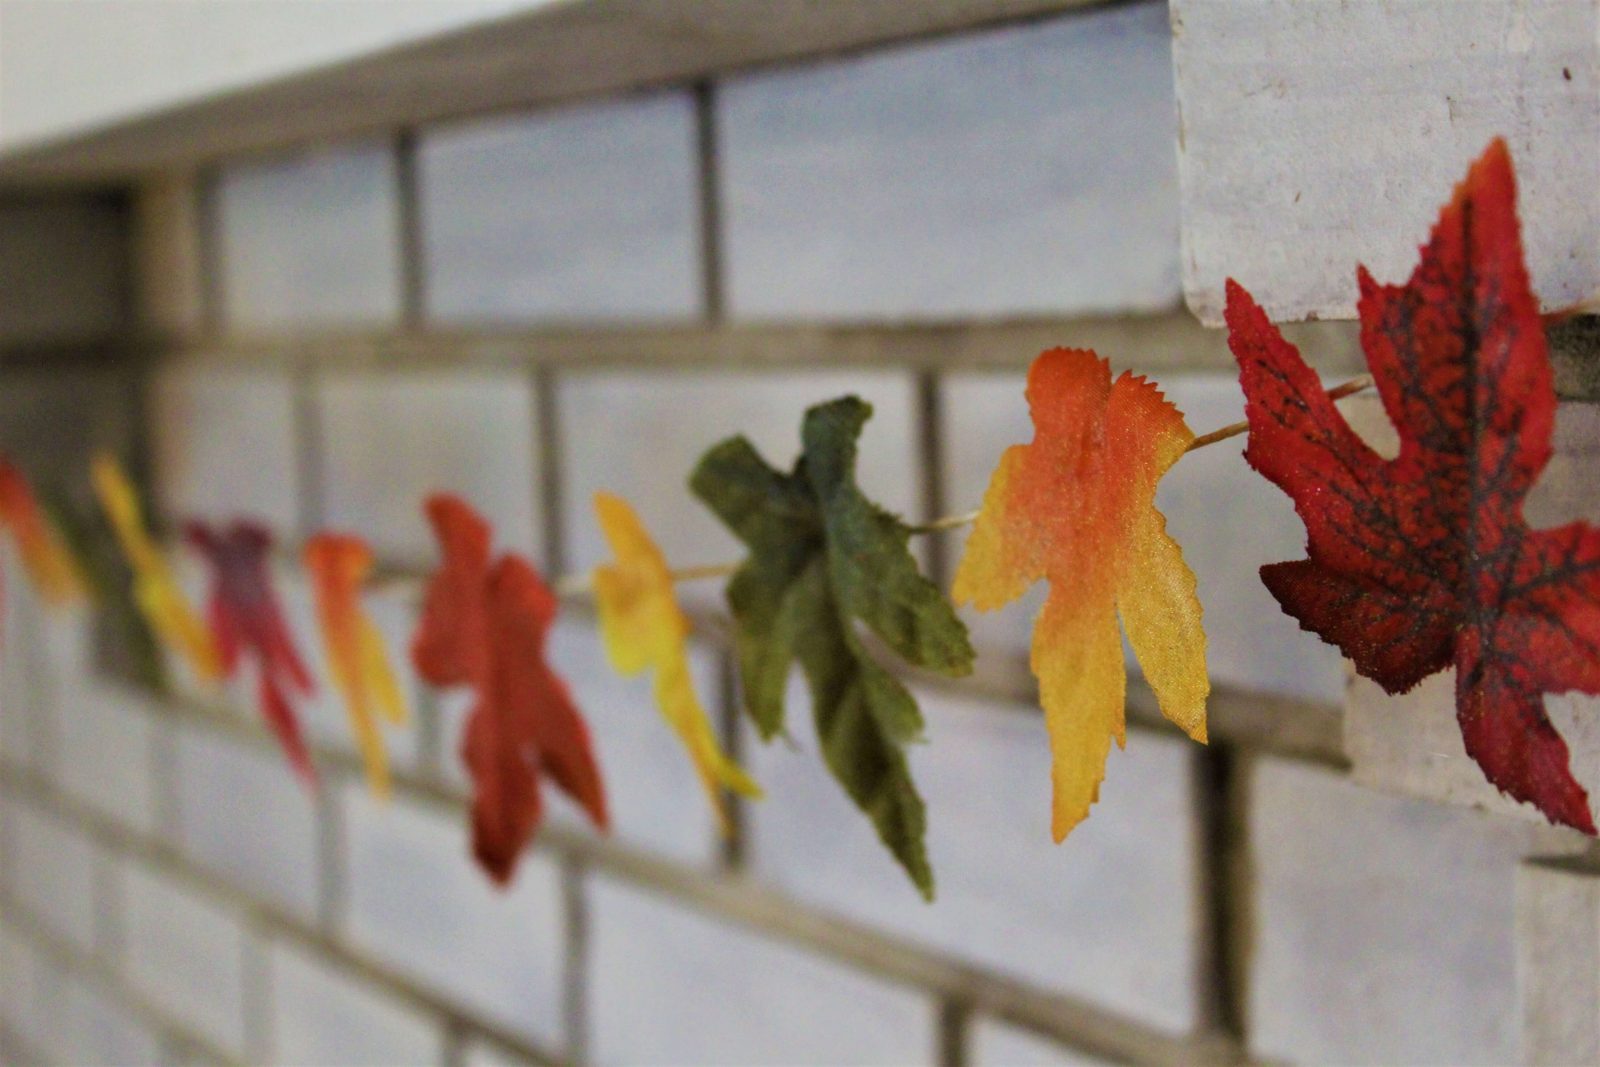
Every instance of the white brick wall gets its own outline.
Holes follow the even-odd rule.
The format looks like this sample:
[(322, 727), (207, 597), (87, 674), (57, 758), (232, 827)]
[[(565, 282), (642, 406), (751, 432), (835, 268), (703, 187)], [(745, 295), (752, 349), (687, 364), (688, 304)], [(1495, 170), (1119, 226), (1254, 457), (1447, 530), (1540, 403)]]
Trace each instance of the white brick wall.
[(937, 882), (936, 903), (926, 906), (817, 756), (809, 696), (799, 683), (790, 685), (788, 710), (795, 747), (749, 740), (750, 766), (770, 795), (752, 808), (751, 862), (755, 872), (809, 902), (1044, 988), (1069, 992), (1177, 1031), (1194, 1021), (1195, 925), (1190, 758), (1184, 743), (1152, 733), (1133, 731), (1126, 751), (1113, 751), (1095, 814), (1060, 848), (1051, 843), (1049, 751), (1042, 717), (1032, 710), (919, 692), (930, 743), (910, 749), (912, 772), (928, 807), (928, 844)]
[(692, 103), (683, 93), (648, 98), (442, 128), (421, 139), (419, 161), (425, 248), (430, 267), (425, 290), (429, 313), (439, 320), (468, 322), (686, 317), (701, 309)]
[(51, 934), (85, 952), (93, 951), (96, 943), (98, 868), (102, 858), (94, 842), (65, 820), (9, 792), (5, 794), (8, 892), (20, 907)]
[(1082, 313), (1167, 308), (1178, 300), (1178, 228), (1170, 40), (1163, 6), (1145, 3), (1005, 31), (727, 83), (721, 103), (730, 299), (735, 314), (751, 317), (935, 317), (1050, 312)]
[(1585, 865), (1547, 862), (1525, 863), (1517, 872), (1517, 966), (1524, 1039), (1523, 1056), (1534, 1065), (1593, 1062), (1600, 1058), (1600, 875)]
[(369, 539), (378, 555), (425, 566), (437, 558), (436, 542), (422, 512), (422, 501), (429, 493), (446, 490), (458, 493), (484, 514), (495, 528), (497, 546), (542, 558), (542, 533), (534, 502), (538, 486), (536, 409), (529, 374), (520, 371), (431, 372), (321, 376), (317, 391), (322, 453), (321, 516), (329, 526), (354, 531)]
[(1519, 855), (1529, 846), (1529, 830), (1476, 815), (1368, 793), (1323, 770), (1265, 759), (1252, 775), (1250, 828), (1256, 889), (1249, 1015), (1257, 1054), (1313, 1062), (1372, 1063), (1507, 1063), (1519, 1059), (1512, 883)]
[(1030, 1032), (984, 1017), (971, 1023), (969, 1061), (975, 1067), (1101, 1067), (1109, 1062), (1061, 1046)]
[(63, 975), (62, 996), (50, 1007), (61, 1014), (55, 1017), (52, 1031), (61, 1046), (59, 1053), (62, 1062), (81, 1064), (115, 1064), (124, 1067), (153, 1067), (164, 1060), (158, 1036), (128, 1008), (80, 975)]
[(176, 781), (179, 847), (195, 862), (238, 887), (281, 906), (309, 921), (317, 918), (319, 898), (318, 831), (315, 802), (275, 748), (251, 745), (205, 729), (187, 729), (178, 734), (173, 769)]
[(307, 952), (283, 943), (271, 945), (268, 954), (271, 988), (270, 1049), (273, 1062), (292, 1064), (384, 1065), (438, 1064), (445, 1061), (444, 1033), (437, 1020), (419, 1014), (400, 1002), (374, 993), (360, 979), (345, 975)]
[(151, 1002), (228, 1054), (243, 1057), (246, 1052), (245, 994), (247, 955), (259, 951), (238, 916), (171, 879), (129, 863), (121, 870), (125, 903), (122, 964), (124, 976)]
[(590, 970), (590, 1034), (595, 1061), (607, 1064), (927, 1063), (932, 1059), (934, 1028), (933, 1003), (909, 991), (861, 975), (798, 950), (703, 917), (645, 893), (600, 880), (590, 886), (590, 917), (593, 954)]
[(135, 832), (150, 833), (156, 829), (156, 797), (154, 751), (156, 723), (153, 716), (161, 714), (148, 695), (132, 687), (86, 680), (58, 710), (59, 754), (57, 774), (61, 788), (105, 818), (122, 823)]
[(472, 1012), (550, 1048), (562, 1044), (562, 962), (566, 944), (557, 868), (538, 855), (523, 857), (514, 885), (506, 892), (495, 891), (471, 861), (465, 818), (428, 812), (402, 800), (380, 807), (359, 785), (349, 785), (338, 794), (344, 820), (347, 878), (343, 932), (364, 952), (409, 975)]
[(398, 248), (399, 221), (395, 166), (387, 145), (378, 143), (334, 148), (226, 169), (215, 190), (223, 312), (230, 327), (281, 328), (299, 324), (343, 326), (392, 320), (398, 315), (400, 287)]
[(294, 399), (290, 380), (281, 372), (175, 369), (157, 376), (152, 397), (152, 423), (157, 497), (163, 513), (178, 521), (193, 517), (222, 522), (237, 516), (253, 516), (285, 535), (298, 530), (298, 461), (294, 432)]

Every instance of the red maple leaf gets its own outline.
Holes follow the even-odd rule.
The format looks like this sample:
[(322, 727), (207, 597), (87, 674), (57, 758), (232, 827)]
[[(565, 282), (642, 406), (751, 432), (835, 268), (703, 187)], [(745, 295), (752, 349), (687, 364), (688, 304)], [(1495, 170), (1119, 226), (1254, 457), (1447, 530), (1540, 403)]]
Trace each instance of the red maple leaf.
[(491, 528), (470, 506), (451, 494), (430, 496), (425, 509), (441, 547), (442, 562), (428, 586), (411, 657), (420, 675), (434, 686), (468, 685), (478, 695), (465, 727), (461, 753), (475, 786), (472, 814), (474, 856), (496, 884), (508, 885), (523, 848), (536, 832), (543, 813), (538, 779), (542, 770), (580, 804), (601, 830), (610, 827), (604, 791), (588, 730), (564, 682), (545, 661), (546, 640), (558, 608), (557, 599), (530, 564), (509, 553), (491, 565)]
[(1497, 788), (1536, 807), (1553, 821), (1596, 833), (1586, 794), (1570, 773), (1567, 747), (1544, 712), (1543, 692), (1600, 693), (1600, 531), (1581, 522), (1535, 532), (1525, 522), (1522, 503), (1548, 461), (1555, 402), (1544, 332), (1524, 266), (1515, 207), (1515, 181), (1507, 148), (1497, 139), (1474, 165), (1444, 210), (1406, 286), (1382, 286), (1359, 268), (1361, 340), (1379, 392), (1401, 440), (1398, 458), (1385, 460), (1353, 434), (1313, 373), (1241, 286), (1228, 282), (1227, 322), (1247, 401), (1249, 463), (1291, 496), (1308, 532), (1308, 559), (1262, 567), (1262, 579), (1287, 613), (1346, 653), (1360, 673), (1394, 694), (1447, 667), (1456, 669), (1456, 710), (1466, 749)]
[(316, 785), (316, 775), (291, 702), (291, 696), (308, 697), (316, 691), (313, 679), (297, 651), (272, 586), (268, 559), (274, 537), (265, 527), (247, 520), (236, 521), (219, 533), (204, 522), (190, 521), (184, 526), (184, 539), (206, 559), (213, 570), (208, 616), (225, 677), (232, 678), (245, 655), (255, 660), (261, 713), (278, 738), (291, 765), (310, 787)]

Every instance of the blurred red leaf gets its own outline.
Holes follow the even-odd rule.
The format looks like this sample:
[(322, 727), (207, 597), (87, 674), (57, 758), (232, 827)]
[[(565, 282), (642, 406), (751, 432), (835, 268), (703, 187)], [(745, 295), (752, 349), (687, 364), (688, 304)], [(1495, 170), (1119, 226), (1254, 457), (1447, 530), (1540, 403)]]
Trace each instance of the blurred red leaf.
[(421, 677), (437, 686), (466, 685), (478, 695), (464, 731), (461, 754), (475, 785), (472, 809), (473, 849), (477, 861), (498, 885), (509, 884), (523, 848), (536, 832), (543, 813), (539, 782), (541, 770), (577, 801), (601, 830), (609, 827), (605, 795), (589, 732), (564, 683), (545, 660), (547, 636), (558, 609), (557, 599), (530, 564), (509, 553), (491, 565), (489, 525), (469, 505), (451, 494), (430, 496), (425, 507), (441, 548), (442, 564), (428, 584), (421, 621), (412, 648), (413, 661)]
[(184, 527), (184, 539), (210, 563), (212, 580), (208, 616), (225, 677), (233, 678), (243, 657), (254, 658), (258, 680), (258, 699), (261, 713), (278, 737), (290, 764), (308, 785), (315, 788), (316, 776), (290, 697), (307, 697), (316, 692), (313, 680), (298, 653), (272, 587), (269, 558), (274, 536), (265, 527), (247, 520), (237, 520), (220, 532), (203, 522), (190, 520)]

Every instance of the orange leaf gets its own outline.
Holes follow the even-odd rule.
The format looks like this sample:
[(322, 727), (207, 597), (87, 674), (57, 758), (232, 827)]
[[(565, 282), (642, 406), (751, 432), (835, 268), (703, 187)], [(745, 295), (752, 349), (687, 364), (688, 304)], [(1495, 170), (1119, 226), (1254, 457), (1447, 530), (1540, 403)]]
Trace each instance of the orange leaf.
[(356, 537), (322, 532), (309, 540), (304, 551), (305, 564), (311, 575), (318, 620), (333, 679), (342, 696), (363, 757), (370, 787), (375, 795), (386, 799), (390, 790), (389, 764), (375, 714), (396, 725), (406, 722), (406, 708), (379, 630), (360, 605), (360, 586), (372, 569), (372, 552), (365, 542)]
[(547, 637), (559, 604), (532, 566), (511, 554), (490, 565), (490, 527), (469, 505), (451, 494), (430, 496), (425, 507), (441, 547), (443, 562), (429, 584), (411, 656), (420, 675), (433, 686), (469, 685), (478, 695), (464, 730), (461, 754), (475, 785), (472, 812), (474, 854), (482, 868), (500, 886), (510, 881), (523, 848), (533, 836), (543, 815), (538, 774), (547, 773), (605, 830), (609, 824), (605, 795), (589, 732), (564, 682), (544, 660)]
[(1206, 738), (1205, 701), (1209, 691), (1196, 581), (1153, 503), (1157, 483), (1194, 438), (1177, 409), (1147, 380), (1124, 373), (1113, 385), (1108, 364), (1088, 350), (1054, 349), (1041, 354), (1029, 372), (1027, 395), (1035, 428), (1033, 443), (1007, 448), (993, 476), (955, 578), (953, 599), (990, 611), (1015, 598), (1043, 577), (1051, 590), (1034, 628), (1031, 657), (1052, 742), (1054, 839), (1061, 841), (1097, 801), (1111, 738), (1124, 745), (1125, 670), (1117, 621), (1118, 615), (1165, 716), (1199, 742)]
[(678, 604), (671, 574), (663, 554), (628, 503), (620, 497), (602, 492), (595, 496), (596, 516), (617, 560), (594, 570), (594, 583), (602, 633), (608, 656), (616, 670), (627, 676), (653, 670), (655, 698), (662, 715), (686, 747), (725, 834), (732, 830), (722, 791), (724, 787), (745, 796), (760, 797), (760, 787), (721, 749), (709, 716), (694, 691), (688, 660), (686, 638), (691, 626)]
[(82, 571), (41, 509), (26, 478), (18, 468), (8, 460), (0, 459), (0, 521), (11, 531), (30, 579), (47, 603), (57, 607), (76, 601), (85, 595), (87, 587)]

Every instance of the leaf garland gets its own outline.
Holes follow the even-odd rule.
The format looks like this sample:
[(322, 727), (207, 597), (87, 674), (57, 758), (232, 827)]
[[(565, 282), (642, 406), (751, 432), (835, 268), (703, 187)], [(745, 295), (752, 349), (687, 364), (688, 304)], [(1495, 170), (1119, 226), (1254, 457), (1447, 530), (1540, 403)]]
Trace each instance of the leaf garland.
[(1031, 654), (1052, 746), (1053, 835), (1059, 843), (1087, 814), (1098, 797), (1111, 739), (1124, 746), (1126, 670), (1118, 630), (1118, 615), (1164, 715), (1197, 741), (1206, 741), (1205, 704), (1209, 689), (1196, 580), (1153, 503), (1158, 481), (1195, 440), (1179, 411), (1147, 380), (1125, 373), (1113, 383), (1108, 363), (1087, 350), (1053, 349), (1038, 356), (1029, 372), (1026, 393), (1035, 430), (1033, 443), (1008, 447), (993, 475), (955, 577), (953, 599), (987, 611), (1013, 600), (1042, 578), (1051, 589), (1033, 630)]
[(695, 693), (688, 658), (689, 622), (679, 606), (666, 559), (632, 508), (621, 497), (601, 492), (594, 499), (597, 520), (616, 560), (594, 569), (594, 586), (602, 636), (609, 660), (618, 672), (629, 677), (648, 670), (654, 675), (654, 695), (662, 716), (677, 734), (690, 755), (725, 837), (733, 828), (723, 789), (754, 799), (762, 795), (761, 787), (720, 748), (712, 721)]
[(165, 556), (147, 532), (137, 491), (113, 456), (100, 453), (91, 463), (91, 483), (133, 575), (133, 597), (145, 619), (166, 648), (182, 658), (198, 681), (215, 682), (223, 676), (222, 660), (210, 631), (181, 588)]
[(59, 532), (45, 515), (25, 475), (12, 461), (0, 457), (0, 524), (12, 535), (31, 582), (48, 606), (59, 608), (83, 599), (87, 591), (87, 582), (80, 565), (68, 550)]
[(288, 761), (307, 786), (315, 789), (317, 777), (292, 701), (315, 693), (314, 681), (297, 650), (271, 581), (269, 557), (274, 541), (271, 532), (255, 521), (236, 520), (221, 531), (195, 519), (184, 526), (184, 540), (206, 560), (211, 570), (211, 590), (208, 615), (224, 678), (233, 678), (243, 658), (252, 659), (257, 676), (258, 702), (261, 714), (277, 736)]
[(540, 775), (545, 772), (582, 807), (599, 829), (610, 828), (606, 797), (589, 731), (564, 682), (545, 660), (548, 633), (559, 603), (532, 565), (510, 553), (491, 564), (491, 531), (487, 521), (457, 496), (437, 493), (426, 501), (425, 510), (441, 549), (441, 564), (427, 585), (422, 616), (412, 647), (413, 663), (423, 679), (436, 686), (468, 686), (477, 695), (463, 733), (460, 752), (475, 785), (472, 805), (473, 853), (480, 866), (498, 886), (509, 885), (522, 852), (543, 819)]
[(936, 586), (921, 574), (907, 546), (911, 528), (867, 499), (855, 485), (857, 439), (872, 409), (853, 395), (810, 408), (802, 421), (802, 454), (790, 475), (770, 467), (742, 435), (710, 448), (689, 480), (693, 491), (751, 551), (728, 585), (727, 598), (737, 624), (736, 645), (746, 710), (765, 741), (785, 730), (784, 694), (792, 663), (799, 662), (810, 690), (824, 760), (925, 897), (933, 896), (933, 877), (925, 849), (925, 808), (910, 776), (903, 746), (920, 738), (924, 721), (910, 692), (870, 655), (853, 621), (859, 619), (906, 662), (952, 676), (969, 673), (974, 655), (965, 628)]
[(1248, 463), (1291, 496), (1308, 533), (1307, 559), (1263, 567), (1261, 578), (1286, 612), (1347, 654), (1360, 673), (1394, 694), (1449, 666), (1456, 670), (1456, 708), (1466, 750), (1500, 791), (1533, 804), (1554, 822), (1596, 833), (1587, 795), (1570, 773), (1567, 746), (1544, 713), (1543, 692), (1600, 693), (1600, 529), (1581, 522), (1535, 532), (1523, 518), (1523, 502), (1550, 458), (1555, 402), (1544, 331), (1522, 258), (1512, 163), (1504, 142), (1496, 140), (1472, 167), (1439, 218), (1406, 285), (1381, 286), (1359, 267), (1361, 338), (1379, 393), (1401, 441), (1398, 457), (1388, 461), (1359, 439), (1324, 394), (1316, 376), (1241, 286), (1229, 280), (1226, 319), (1248, 404)]
[(400, 727), (408, 718), (405, 702), (389, 660), (382, 634), (361, 605), (360, 589), (373, 567), (373, 553), (365, 541), (352, 535), (324, 532), (311, 537), (303, 552), (305, 566), (310, 575), (315, 608), (332, 678), (342, 698), (363, 759), (369, 788), (377, 798), (387, 799), (391, 787), (388, 757), (377, 718)]

